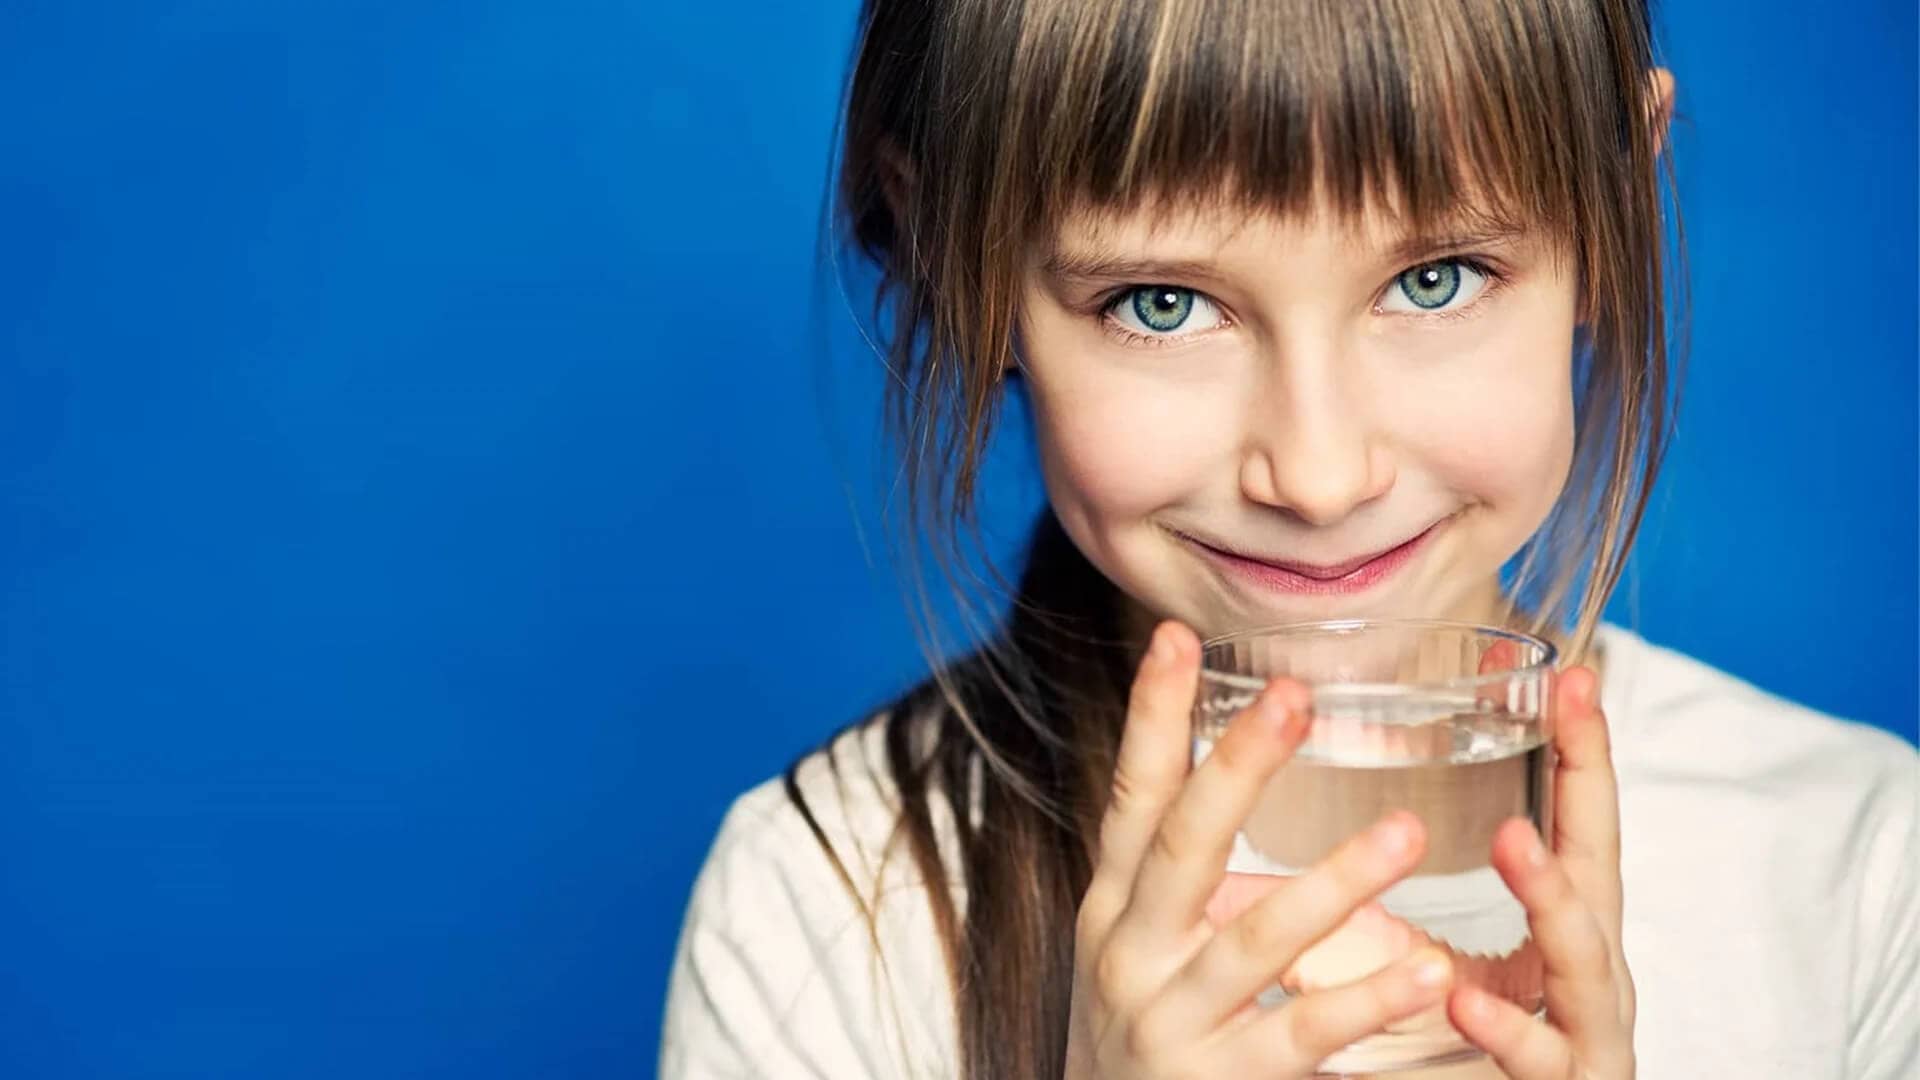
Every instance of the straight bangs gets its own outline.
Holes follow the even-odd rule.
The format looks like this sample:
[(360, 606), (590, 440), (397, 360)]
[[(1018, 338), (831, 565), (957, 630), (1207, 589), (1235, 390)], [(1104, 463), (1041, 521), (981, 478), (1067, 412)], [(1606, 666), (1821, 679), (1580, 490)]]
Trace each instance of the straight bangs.
[(998, 224), (1029, 240), (1050, 236), (1069, 214), (1194, 206), (1296, 216), (1324, 207), (1345, 218), (1380, 211), (1416, 237), (1466, 225), (1539, 229), (1572, 248), (1599, 227), (1581, 193), (1616, 188), (1643, 73), (1622, 86), (1602, 12), (1591, 4), (1489, 0), (1291, 0), (1029, 0), (1000, 93), (1005, 112), (994, 121), (998, 185), (987, 200), (1007, 213)]

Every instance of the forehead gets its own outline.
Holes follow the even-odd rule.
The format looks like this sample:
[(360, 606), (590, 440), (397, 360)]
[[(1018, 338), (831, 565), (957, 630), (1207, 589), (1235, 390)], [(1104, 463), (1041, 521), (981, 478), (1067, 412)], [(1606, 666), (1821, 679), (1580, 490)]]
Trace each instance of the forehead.
[(1082, 205), (1063, 216), (1054, 228), (1041, 230), (1031, 257), (1043, 268), (1070, 273), (1093, 260), (1149, 251), (1197, 261), (1250, 250), (1279, 248), (1363, 260), (1409, 258), (1436, 247), (1514, 243), (1538, 238), (1539, 229), (1490, 202), (1466, 202), (1443, 214), (1417, 220), (1386, 200), (1370, 200), (1348, 212), (1319, 197), (1303, 209), (1288, 211), (1253, 205), (1227, 197), (1203, 199), (1153, 200), (1129, 207)]

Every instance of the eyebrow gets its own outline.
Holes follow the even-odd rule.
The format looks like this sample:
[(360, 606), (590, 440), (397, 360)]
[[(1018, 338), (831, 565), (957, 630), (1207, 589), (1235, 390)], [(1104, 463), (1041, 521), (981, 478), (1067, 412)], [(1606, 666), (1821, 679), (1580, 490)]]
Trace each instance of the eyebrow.
[[(1144, 258), (1101, 249), (1071, 250), (1056, 247), (1041, 261), (1041, 271), (1058, 279), (1069, 281), (1151, 281), (1217, 279), (1222, 276), (1216, 264), (1205, 260)], [(1518, 240), (1527, 230), (1517, 225), (1499, 224), (1467, 229), (1441, 230), (1408, 236), (1384, 249), (1382, 260), (1408, 265), (1439, 253), (1489, 247)]]
[(1098, 250), (1068, 251), (1055, 248), (1042, 262), (1041, 270), (1055, 278), (1071, 281), (1115, 280), (1146, 281), (1212, 279), (1220, 276), (1216, 265), (1205, 260), (1136, 258)]
[(1394, 262), (1411, 263), (1438, 253), (1496, 246), (1517, 241), (1528, 233), (1524, 227), (1513, 224), (1490, 224), (1479, 227), (1437, 231), (1407, 237), (1386, 249), (1386, 256)]

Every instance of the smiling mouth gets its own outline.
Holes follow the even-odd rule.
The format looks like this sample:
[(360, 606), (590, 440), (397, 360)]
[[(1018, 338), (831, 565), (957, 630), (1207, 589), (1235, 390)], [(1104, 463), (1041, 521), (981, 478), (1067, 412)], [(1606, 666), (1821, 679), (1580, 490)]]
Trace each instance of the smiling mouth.
[(1441, 519), (1410, 539), (1390, 548), (1334, 564), (1318, 564), (1288, 560), (1274, 560), (1243, 554), (1176, 531), (1178, 536), (1217, 566), (1235, 577), (1269, 589), (1296, 594), (1350, 594), (1364, 591), (1384, 581), (1413, 558), (1449, 519)]

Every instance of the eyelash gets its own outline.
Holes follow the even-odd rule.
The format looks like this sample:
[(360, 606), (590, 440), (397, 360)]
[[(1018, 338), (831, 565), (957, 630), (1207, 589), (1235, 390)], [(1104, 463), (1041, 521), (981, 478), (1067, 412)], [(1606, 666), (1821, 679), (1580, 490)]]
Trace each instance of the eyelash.
[[(1506, 282), (1506, 276), (1485, 261), (1471, 256), (1449, 256), (1420, 263), (1401, 272), (1436, 263), (1453, 263), (1471, 270), (1485, 278), (1486, 284), (1468, 305), (1460, 309), (1449, 311), (1428, 312), (1413, 316), (1417, 318), (1433, 318), (1449, 320), (1457, 320), (1471, 317), (1476, 314), (1487, 298), (1499, 290)], [(1393, 281), (1397, 281), (1400, 275), (1396, 274)], [(1393, 287), (1390, 281), (1388, 288)]]
[[(1112, 316), (1117, 307), (1139, 289), (1151, 287), (1147, 284), (1136, 283), (1121, 286), (1102, 294), (1094, 303), (1098, 319), (1107, 332), (1125, 344), (1149, 347), (1164, 347), (1181, 343), (1190, 338), (1234, 325), (1223, 306), (1205, 293), (1192, 290), (1220, 311), (1223, 321), (1221, 326), (1187, 334), (1147, 335), (1119, 324)], [(1453, 263), (1473, 271), (1486, 279), (1486, 284), (1467, 307), (1456, 310), (1420, 314), (1394, 313), (1420, 319), (1457, 320), (1475, 315), (1488, 297), (1501, 289), (1507, 282), (1506, 275), (1482, 259), (1464, 254), (1432, 259), (1407, 267), (1394, 275), (1386, 287), (1390, 289), (1401, 275), (1412, 269), (1437, 263)]]
[(1218, 301), (1195, 290), (1195, 295), (1203, 297), (1219, 311), (1222, 317), (1222, 325), (1203, 331), (1157, 335), (1145, 334), (1120, 324), (1114, 317), (1115, 310), (1135, 292), (1151, 286), (1141, 284), (1123, 286), (1106, 294), (1096, 302), (1098, 319), (1108, 333), (1125, 344), (1156, 348), (1182, 344), (1194, 337), (1233, 325), (1232, 321)]

